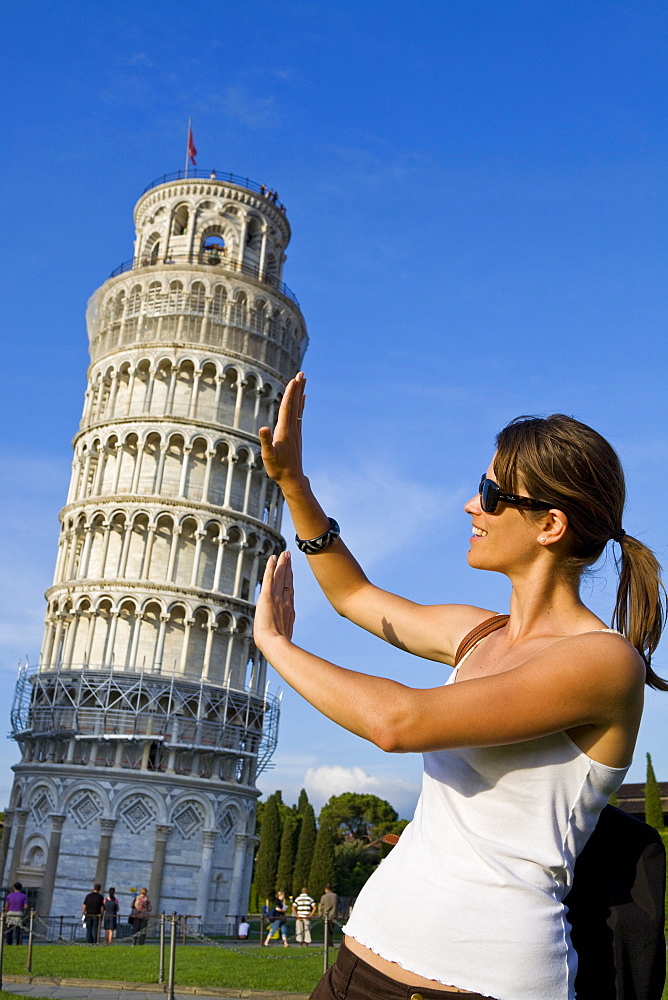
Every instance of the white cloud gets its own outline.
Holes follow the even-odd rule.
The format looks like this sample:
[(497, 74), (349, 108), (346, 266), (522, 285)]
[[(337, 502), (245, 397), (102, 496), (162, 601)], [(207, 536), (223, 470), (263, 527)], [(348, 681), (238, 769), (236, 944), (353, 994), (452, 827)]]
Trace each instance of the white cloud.
[(370, 774), (359, 766), (345, 767), (338, 765), (322, 765), (308, 768), (304, 778), (304, 787), (317, 813), (331, 796), (347, 792), (370, 793), (387, 800), (396, 810), (400, 816), (408, 818), (412, 815), (419, 793), (419, 787), (415, 784), (396, 777)]

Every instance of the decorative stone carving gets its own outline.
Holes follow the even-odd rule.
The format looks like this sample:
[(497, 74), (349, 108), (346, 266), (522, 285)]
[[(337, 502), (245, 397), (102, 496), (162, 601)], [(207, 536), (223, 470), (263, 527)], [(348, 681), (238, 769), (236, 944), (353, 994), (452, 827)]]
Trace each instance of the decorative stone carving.
[(69, 810), (75, 821), (80, 828), (86, 828), (98, 818), (102, 812), (102, 805), (99, 799), (88, 791), (86, 791), (71, 804)]
[(194, 802), (188, 802), (179, 808), (173, 819), (174, 825), (183, 838), (187, 840), (202, 828), (204, 820), (204, 815), (200, 806)]
[(128, 800), (120, 810), (120, 816), (130, 830), (134, 834), (141, 834), (151, 822), (155, 820), (155, 810), (153, 806), (145, 800), (139, 797)]

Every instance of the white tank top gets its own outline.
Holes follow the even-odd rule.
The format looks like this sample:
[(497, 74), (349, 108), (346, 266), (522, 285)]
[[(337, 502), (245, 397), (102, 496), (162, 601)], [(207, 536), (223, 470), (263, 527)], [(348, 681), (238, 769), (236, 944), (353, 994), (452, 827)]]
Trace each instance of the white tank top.
[(573, 1000), (577, 957), (572, 947), (563, 899), (571, 887), (574, 865), (611, 794), (619, 788), (629, 768), (612, 768), (592, 760), (563, 732), (516, 744), (484, 748), (443, 750), (424, 754), (423, 787), (413, 820), (362, 889), (344, 932), (380, 956), (422, 977), (501, 1000)]

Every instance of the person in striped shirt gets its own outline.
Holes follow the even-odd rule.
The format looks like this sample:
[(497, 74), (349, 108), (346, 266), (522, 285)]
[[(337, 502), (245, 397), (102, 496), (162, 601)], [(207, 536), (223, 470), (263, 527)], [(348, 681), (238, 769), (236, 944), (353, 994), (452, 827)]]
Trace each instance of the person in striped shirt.
[(303, 887), (300, 894), (293, 900), (292, 909), (293, 914), (296, 918), (296, 925), (295, 929), (297, 942), (300, 947), (308, 946), (311, 942), (310, 921), (316, 910), (315, 902), (312, 897), (308, 894), (308, 889)]

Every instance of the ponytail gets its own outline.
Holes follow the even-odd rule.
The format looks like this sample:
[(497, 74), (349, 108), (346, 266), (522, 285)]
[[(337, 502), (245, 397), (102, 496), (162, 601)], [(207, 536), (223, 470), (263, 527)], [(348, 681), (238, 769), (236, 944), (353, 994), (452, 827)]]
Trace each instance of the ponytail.
[(647, 546), (633, 537), (626, 534), (619, 539), (621, 558), (617, 563), (619, 574), (619, 582), (613, 618), (613, 627), (620, 631), (639, 652), (646, 664), (646, 683), (655, 690), (668, 691), (668, 682), (656, 674), (651, 666), (651, 658), (659, 642), (665, 621), (667, 607), (666, 602), (666, 593), (660, 578), (661, 567), (653, 553)]
[[(666, 593), (660, 578), (660, 567), (652, 551), (640, 541), (626, 534), (622, 528), (625, 499), (624, 475), (618, 456), (609, 443), (590, 427), (562, 414), (553, 414), (545, 418), (524, 416), (511, 421), (497, 436), (493, 471), (503, 492), (520, 493), (545, 501), (567, 515), (571, 545), (561, 564), (561, 570), (575, 580), (598, 560), (611, 540), (620, 544), (621, 557), (617, 562), (619, 582), (612, 624), (635, 647), (645, 661), (647, 685), (657, 690), (668, 691), (668, 682), (656, 674), (651, 666), (652, 656), (659, 643), (666, 616)], [(541, 516), (526, 510), (525, 517)]]

